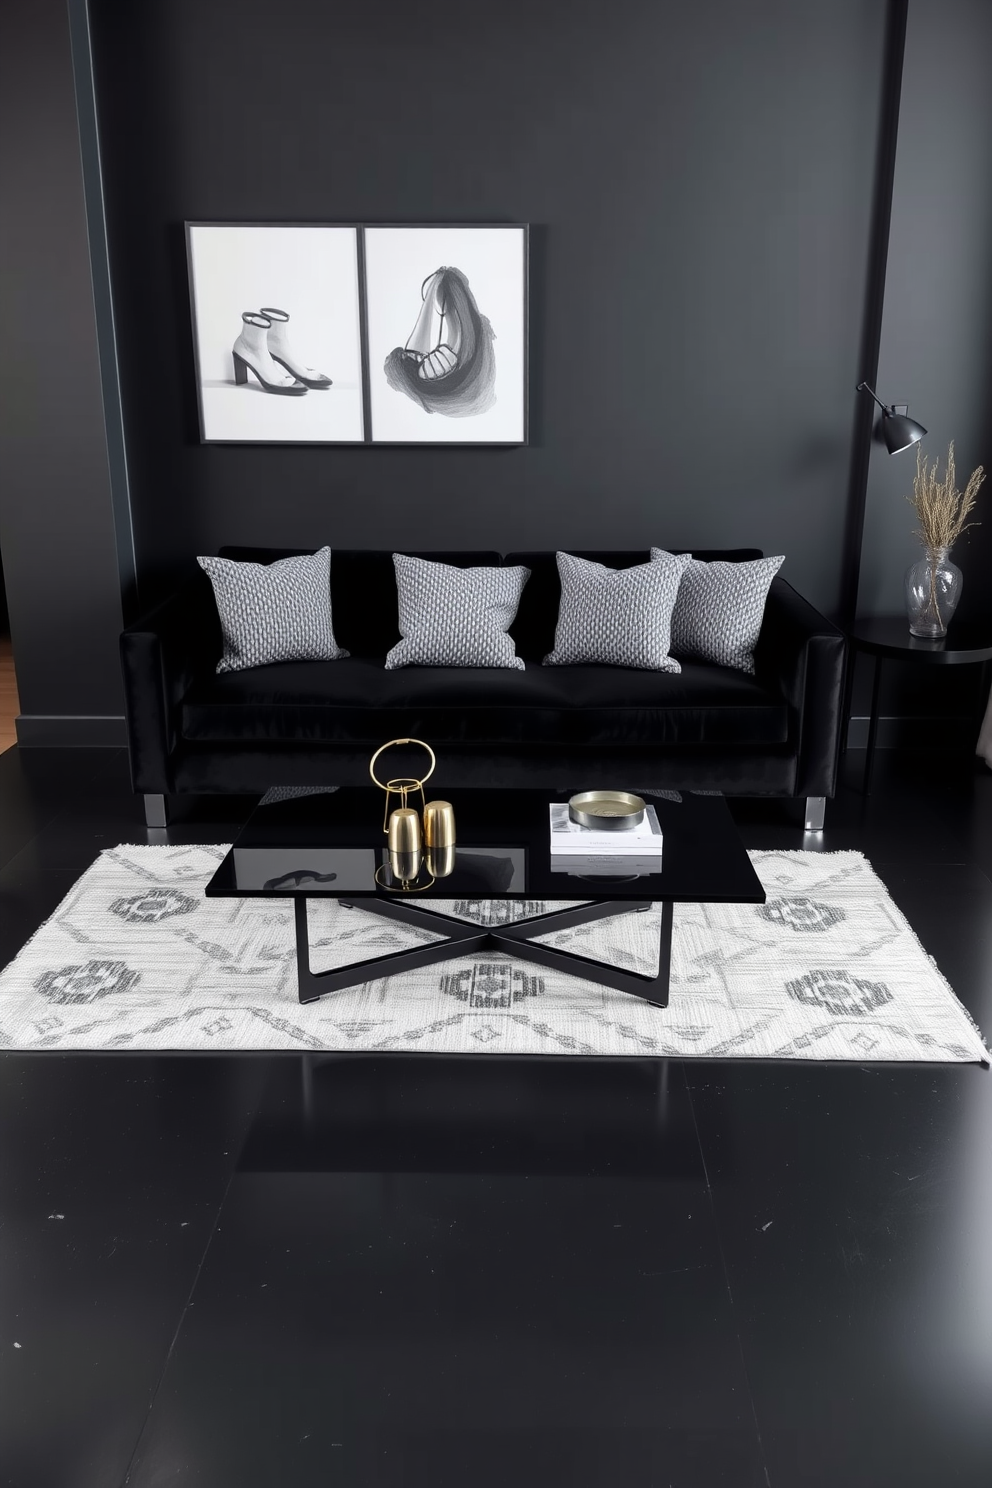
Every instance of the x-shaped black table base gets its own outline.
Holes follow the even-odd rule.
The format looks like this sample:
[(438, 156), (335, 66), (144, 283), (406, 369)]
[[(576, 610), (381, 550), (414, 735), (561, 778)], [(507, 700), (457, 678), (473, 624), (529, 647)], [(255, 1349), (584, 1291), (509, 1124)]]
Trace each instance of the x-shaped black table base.
[(483, 927), (407, 902), (368, 898), (353, 904), (340, 901), (346, 907), (357, 907), (388, 919), (443, 934), (443, 938), (419, 946), (364, 959), (341, 968), (318, 972), (311, 971), (306, 897), (295, 898), (295, 919), (300, 1003), (305, 1003), (374, 978), (389, 976), (485, 950), (501, 952), (640, 997), (654, 1007), (668, 1006), (673, 910), (672, 902), (662, 901), (658, 972), (653, 976), (622, 970), (614, 965), (534, 941), (531, 937), (627, 912), (644, 912), (652, 906), (642, 901), (590, 901), (565, 910), (530, 916), (499, 927)]

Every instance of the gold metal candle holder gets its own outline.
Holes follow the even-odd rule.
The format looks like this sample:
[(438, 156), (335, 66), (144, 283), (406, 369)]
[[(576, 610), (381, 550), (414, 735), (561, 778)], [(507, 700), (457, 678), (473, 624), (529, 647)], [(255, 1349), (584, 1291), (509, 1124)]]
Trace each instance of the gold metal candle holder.
[(456, 841), (455, 818), (452, 805), (448, 801), (438, 800), (426, 804), (424, 808), (423, 823), (423, 835), (425, 845), (430, 848), (445, 849), (454, 847)]
[[(435, 769), (436, 758), (430, 746), (420, 739), (400, 738), (388, 742), (377, 750), (370, 761), (369, 772), (374, 783), (387, 794), (382, 828), (388, 837), (388, 862), (375, 871), (376, 883), (382, 888), (397, 892), (416, 892), (430, 887), (434, 881), (433, 869), (429, 861), (425, 863), (423, 854), (424, 836), (419, 813), (407, 804), (410, 794), (419, 792), (425, 827), (430, 809), (425, 800), (423, 786)], [(375, 774), (375, 763), (388, 748), (412, 744), (423, 749), (429, 757), (429, 767), (423, 778), (395, 777), (383, 782)], [(390, 796), (399, 797), (400, 805), (390, 811)]]
[(388, 821), (388, 846), (391, 854), (411, 855), (420, 853), (422, 839), (420, 819), (416, 811), (409, 807), (402, 807), (394, 810), (390, 815)]
[[(390, 795), (399, 795), (401, 809), (407, 808), (407, 798), (411, 793), (419, 791), (422, 809), (427, 810), (423, 787), (433, 773), (436, 766), (436, 756), (430, 746), (421, 740), (406, 738), (399, 738), (387, 742), (375, 752), (370, 762), (369, 773), (374, 783), (386, 792), (386, 799), (383, 822), (383, 832), (388, 831), (390, 816)], [(378, 759), (387, 749), (404, 745), (415, 745), (425, 750), (430, 760), (430, 765), (425, 775), (419, 779), (412, 777), (397, 777), (384, 782), (376, 776), (374, 767)]]

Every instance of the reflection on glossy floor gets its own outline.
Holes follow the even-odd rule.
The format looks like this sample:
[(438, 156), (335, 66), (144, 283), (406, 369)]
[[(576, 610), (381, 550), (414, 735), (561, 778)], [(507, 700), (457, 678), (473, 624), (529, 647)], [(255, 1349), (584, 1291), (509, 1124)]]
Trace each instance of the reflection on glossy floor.
[[(992, 1467), (992, 1077), (978, 1067), (825, 1066), (682, 1061), (331, 1056), (181, 1057), (0, 1055), (0, 1481), (33, 1488), (187, 1483), (222, 1488), (592, 1485), (698, 1488), (988, 1488)], [(987, 1034), (992, 1020), (992, 774), (935, 759), (880, 758), (877, 793), (867, 802), (846, 789), (829, 813), (824, 847), (863, 849)], [(104, 845), (146, 839), (118, 752), (12, 752), (0, 758), (0, 957), (11, 955)], [(801, 832), (781, 805), (735, 807), (749, 846), (801, 846)], [(236, 801), (186, 815), (171, 831), (175, 840), (224, 841), (251, 803)]]

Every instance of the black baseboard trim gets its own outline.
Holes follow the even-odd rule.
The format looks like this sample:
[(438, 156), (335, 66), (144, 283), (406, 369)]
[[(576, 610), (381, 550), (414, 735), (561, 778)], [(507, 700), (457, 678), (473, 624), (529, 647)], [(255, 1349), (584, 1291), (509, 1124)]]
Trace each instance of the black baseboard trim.
[(42, 747), (126, 747), (127, 737), (124, 716), (58, 715), (19, 715), (15, 721), (18, 745), (23, 748)]
[[(925, 716), (917, 717), (879, 716), (876, 744), (878, 749), (909, 748), (975, 747), (979, 726), (973, 717), (943, 717)], [(866, 749), (870, 719), (856, 716), (850, 719), (847, 741), (848, 749)]]

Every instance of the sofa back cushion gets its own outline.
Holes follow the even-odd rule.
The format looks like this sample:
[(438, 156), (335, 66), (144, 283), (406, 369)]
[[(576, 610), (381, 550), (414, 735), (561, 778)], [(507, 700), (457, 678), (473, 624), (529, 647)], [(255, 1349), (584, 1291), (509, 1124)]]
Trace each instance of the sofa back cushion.
[[(503, 559), (504, 565), (521, 565), (531, 569), (531, 577), (523, 591), (516, 619), (509, 632), (520, 656), (529, 661), (539, 661), (554, 648), (561, 593), (561, 587), (555, 551), (509, 553)], [(650, 562), (650, 549), (632, 550), (583, 550), (567, 548), (575, 556), (616, 570)], [(760, 549), (715, 550), (692, 549), (693, 555), (701, 561), (751, 561), (764, 557)], [(335, 612), (335, 626), (340, 644), (348, 645), (337, 629), (337, 617)], [(675, 555), (685, 550), (669, 549)]]
[[(332, 547), (331, 566), (332, 621), (337, 644), (355, 656), (383, 658), (400, 640), (396, 580), (391, 549), (350, 550)], [(447, 552), (425, 551), (400, 548), (396, 550), (427, 561), (441, 562), (457, 567), (500, 566), (502, 561), (499, 553), (480, 550)], [(267, 564), (282, 558), (314, 550), (309, 548), (277, 549), (226, 547), (220, 550), (220, 557)]]

